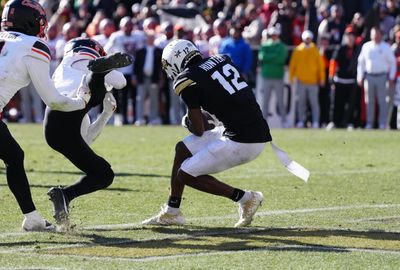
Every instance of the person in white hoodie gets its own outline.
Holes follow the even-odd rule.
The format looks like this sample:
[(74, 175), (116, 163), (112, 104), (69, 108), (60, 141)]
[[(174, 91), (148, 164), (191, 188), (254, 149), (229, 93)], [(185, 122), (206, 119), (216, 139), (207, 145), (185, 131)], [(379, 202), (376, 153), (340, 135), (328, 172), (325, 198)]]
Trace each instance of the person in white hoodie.
[[(124, 75), (114, 69), (129, 66), (133, 61), (127, 53), (117, 53), (107, 56), (102, 46), (94, 40), (87, 38), (76, 38), (66, 44), (63, 60), (57, 68), (53, 76), (56, 88), (62, 94), (68, 96), (74, 96), (75, 89), (79, 87), (79, 81), (83, 92), (90, 91), (92, 96), (85, 109), (73, 112), (61, 112), (47, 108), (45, 113), (44, 128), (45, 138), (49, 146), (62, 154), (78, 168), (86, 174), (75, 183), (64, 187), (54, 187), (49, 190), (48, 194), (53, 204), (54, 210), (54, 217), (59, 225), (69, 225), (69, 202), (78, 197), (108, 187), (113, 181), (114, 174), (110, 164), (104, 159), (96, 154), (89, 146), (99, 135), (116, 108), (116, 102), (113, 96), (109, 91), (113, 88), (122, 89), (127, 84)], [(103, 103), (103, 111), (93, 123), (89, 121), (88, 110)]]
[[(47, 24), (46, 14), (42, 6), (36, 1), (11, 0), (6, 3), (2, 13), (0, 39), (0, 113), (16, 93), (31, 82), (45, 104), (53, 110), (62, 111), (83, 110), (90, 99), (90, 91), (77, 91), (74, 96), (66, 97), (58, 92), (50, 78), (50, 50), (48, 46), (42, 39), (45, 35)], [(53, 230), (54, 226), (45, 220), (35, 208), (24, 166), (24, 152), (12, 135), (4, 122), (0, 120), (0, 157), (6, 165), (6, 174), (8, 186), (15, 197), (24, 216), (21, 228), (27, 231)]]

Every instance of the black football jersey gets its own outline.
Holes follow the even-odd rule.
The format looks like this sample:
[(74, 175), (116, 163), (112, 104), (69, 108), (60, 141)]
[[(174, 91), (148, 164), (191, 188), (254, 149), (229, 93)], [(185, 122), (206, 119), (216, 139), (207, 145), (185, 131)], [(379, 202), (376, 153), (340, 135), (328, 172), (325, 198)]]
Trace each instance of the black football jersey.
[(174, 88), (176, 93), (182, 97), (188, 108), (201, 108), (215, 115), (224, 125), (226, 129), (224, 135), (236, 142), (248, 143), (267, 142), (272, 140), (267, 122), (263, 117), (261, 110), (256, 100), (253, 92), (241, 75), (229, 57), (224, 55), (216, 55), (205, 59), (187, 68), (178, 75), (174, 82)]

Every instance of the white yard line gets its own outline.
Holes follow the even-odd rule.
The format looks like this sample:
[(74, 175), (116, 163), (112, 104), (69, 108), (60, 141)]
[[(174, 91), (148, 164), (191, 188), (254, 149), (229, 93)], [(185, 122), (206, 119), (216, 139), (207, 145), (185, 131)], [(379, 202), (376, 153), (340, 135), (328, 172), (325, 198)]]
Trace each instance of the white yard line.
[[(360, 209), (365, 209), (388, 208), (400, 208), (400, 204), (381, 204), (377, 205), (360, 205), (338, 206), (333, 207), (313, 208), (296, 209), (288, 210), (279, 210), (259, 212), (256, 213), (256, 216), (269, 216), (278, 215), (299, 214), (308, 213), (323, 212), (338, 211)], [(102, 230), (123, 229), (135, 227), (142, 227), (141, 223), (127, 223), (125, 224), (117, 224), (99, 225), (89, 226), (82, 228), (85, 230)], [(235, 219), (238, 215), (233, 215), (215, 216), (202, 217), (192, 218), (188, 218), (187, 221), (190, 222), (195, 221), (216, 220)]]
[[(340, 206), (317, 208), (306, 208), (302, 209), (282, 210), (267, 211), (261, 212), (256, 213), (256, 216), (268, 216), (279, 215), (298, 214), (309, 213), (322, 212), (339, 211), (359, 209), (365, 209), (388, 208), (400, 208), (400, 204), (380, 204), (376, 205), (358, 205)], [(110, 224), (88, 226), (81, 228), (84, 230), (112, 230), (143, 227), (140, 222), (138, 223)], [(213, 216), (192, 218), (188, 218), (187, 221), (191, 222), (192, 221), (217, 220), (233, 219), (237, 218), (237, 215), (226, 215), (224, 216)], [(0, 238), (3, 238), (19, 236), (24, 236), (28, 234), (43, 234), (40, 232), (9, 232), (7, 233), (0, 233)]]
[[(5, 232), (7, 233), (2, 233), (0, 234), (0, 238), (5, 238), (9, 237), (20, 236), (30, 234), (26, 232)], [(35, 234), (35, 232), (31, 233), (34, 234)]]
[(0, 270), (64, 270), (67, 268), (58, 268), (50, 267), (36, 266), (32, 266), (28, 268), (24, 267), (8, 267), (6, 268), (0, 267)]
[(360, 222), (383, 222), (387, 221), (394, 220), (400, 221), (400, 216), (380, 216), (376, 217), (371, 217), (367, 218), (353, 219), (347, 220), (347, 222), (353, 222), (351, 223)]

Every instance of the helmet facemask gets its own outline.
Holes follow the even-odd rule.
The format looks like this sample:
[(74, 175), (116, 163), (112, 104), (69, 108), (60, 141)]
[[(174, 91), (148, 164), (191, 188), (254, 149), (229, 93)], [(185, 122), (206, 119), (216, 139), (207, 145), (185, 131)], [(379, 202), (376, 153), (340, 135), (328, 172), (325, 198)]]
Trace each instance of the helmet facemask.
[(39, 28), (40, 26), (39, 32), (37, 36), (41, 38), (45, 38), (46, 36), (46, 32), (48, 27), (48, 23), (46, 17), (44, 16), (45, 17), (40, 17), (39, 20)]

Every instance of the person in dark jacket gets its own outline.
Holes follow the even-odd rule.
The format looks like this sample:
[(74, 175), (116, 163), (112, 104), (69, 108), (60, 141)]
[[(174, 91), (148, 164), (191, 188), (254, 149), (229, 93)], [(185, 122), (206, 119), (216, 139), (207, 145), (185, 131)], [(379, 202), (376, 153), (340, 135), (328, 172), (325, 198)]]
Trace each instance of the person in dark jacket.
[(154, 46), (155, 34), (152, 32), (146, 32), (146, 43), (145, 47), (137, 51), (135, 55), (134, 69), (134, 73), (136, 77), (137, 83), (136, 108), (136, 120), (135, 125), (143, 125), (147, 123), (144, 117), (144, 103), (147, 96), (150, 98), (150, 110), (148, 118), (149, 124), (161, 124), (161, 121), (159, 117), (159, 90), (158, 85), (160, 84), (161, 74), (161, 61), (162, 49), (158, 48)]
[(348, 27), (345, 32), (344, 39), (344, 44), (337, 48), (337, 49), (334, 53), (330, 62), (329, 75), (331, 81), (333, 81), (335, 89), (333, 113), (333, 122), (328, 124), (327, 129), (329, 130), (336, 127), (352, 129), (354, 125), (358, 125), (355, 113), (360, 97), (359, 89), (356, 82), (357, 60), (359, 49), (355, 44), (355, 34), (352, 27)]

